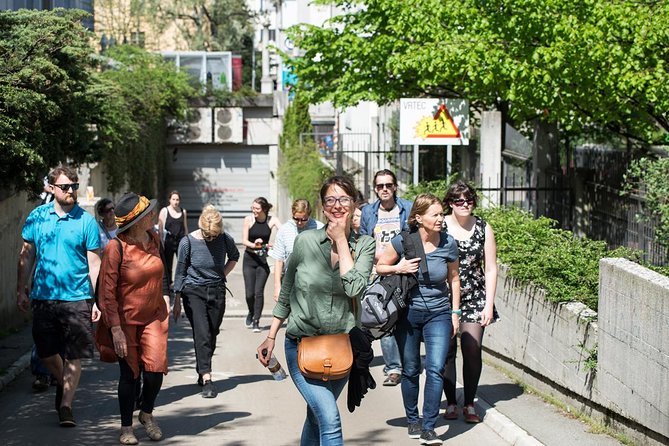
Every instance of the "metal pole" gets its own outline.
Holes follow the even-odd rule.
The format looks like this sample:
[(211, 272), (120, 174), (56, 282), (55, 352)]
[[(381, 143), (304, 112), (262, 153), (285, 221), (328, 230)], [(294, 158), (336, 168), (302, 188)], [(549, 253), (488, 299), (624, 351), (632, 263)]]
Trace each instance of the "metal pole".
[(452, 145), (448, 145), (447, 147), (447, 151), (446, 155), (447, 163), (446, 175), (447, 179), (451, 174), (452, 170), (452, 155), (453, 157), (452, 149)]
[(419, 174), (419, 145), (414, 145), (413, 148), (413, 183), (414, 185), (418, 185), (419, 181), (418, 182)]

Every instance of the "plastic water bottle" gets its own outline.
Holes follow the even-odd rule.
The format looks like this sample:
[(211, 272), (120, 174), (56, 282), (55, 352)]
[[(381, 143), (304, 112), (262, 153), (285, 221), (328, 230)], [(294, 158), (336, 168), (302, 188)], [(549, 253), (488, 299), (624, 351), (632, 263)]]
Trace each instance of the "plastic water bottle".
[[(272, 354), (267, 367), (276, 381), (280, 381), (285, 379), (287, 375), (281, 365), (278, 361), (274, 354)], [(263, 349), (262, 353), (264, 357), (267, 353), (267, 350)]]

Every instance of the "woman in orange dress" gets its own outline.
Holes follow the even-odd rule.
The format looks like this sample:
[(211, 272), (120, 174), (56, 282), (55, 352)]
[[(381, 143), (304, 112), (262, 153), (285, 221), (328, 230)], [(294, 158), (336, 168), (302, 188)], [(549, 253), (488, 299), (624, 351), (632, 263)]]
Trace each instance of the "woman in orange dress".
[(156, 201), (130, 192), (122, 196), (116, 205), (116, 223), (118, 227), (118, 240), (112, 240), (105, 249), (100, 276), (99, 306), (103, 316), (96, 337), (100, 339), (101, 331), (110, 330), (112, 345), (99, 346), (102, 360), (119, 363), (120, 371), (118, 394), (121, 417), (120, 444), (138, 444), (132, 426), (136, 395), (136, 389), (140, 382), (141, 372), (141, 399), (138, 420), (143, 424), (150, 440), (162, 440), (162, 432), (153, 417), (154, 403), (162, 385), (163, 375), (167, 373), (167, 347), (169, 304), (169, 294), (167, 278), (165, 274), (159, 237), (153, 229)]

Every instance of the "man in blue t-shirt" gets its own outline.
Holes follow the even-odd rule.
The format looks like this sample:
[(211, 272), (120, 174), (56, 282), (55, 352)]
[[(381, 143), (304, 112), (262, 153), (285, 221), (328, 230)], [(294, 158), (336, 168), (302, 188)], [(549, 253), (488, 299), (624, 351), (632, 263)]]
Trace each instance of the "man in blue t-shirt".
[[(412, 206), (412, 202), (397, 197), (397, 180), (395, 174), (386, 168), (377, 172), (374, 177), (374, 190), (379, 200), (362, 208), (360, 230), (361, 234), (372, 236), (376, 242), (375, 262), (389, 245), (391, 240), (403, 230), (408, 230), (408, 216)], [(380, 342), (385, 365), (384, 372), (387, 376), (382, 385), (386, 386), (394, 386), (400, 383), (402, 370), (399, 350), (395, 338), (391, 335), (382, 338)]]
[[(77, 205), (78, 176), (75, 170), (61, 165), (50, 172), (48, 178), (54, 201), (36, 208), (29, 214), (22, 231), (23, 243), (18, 263), (17, 302), (18, 309), (26, 313), (30, 307), (33, 313), (33, 334), (38, 356), (57, 380), (56, 403), (60, 426), (71, 427), (76, 425), (72, 412), (72, 404), (81, 373), (81, 359), (93, 357), (92, 322), (99, 318), (99, 313), (92, 303), (92, 297), (100, 266), (99, 246), (100, 242), (97, 224), (95, 218)], [(29, 284), (32, 272), (32, 290)]]

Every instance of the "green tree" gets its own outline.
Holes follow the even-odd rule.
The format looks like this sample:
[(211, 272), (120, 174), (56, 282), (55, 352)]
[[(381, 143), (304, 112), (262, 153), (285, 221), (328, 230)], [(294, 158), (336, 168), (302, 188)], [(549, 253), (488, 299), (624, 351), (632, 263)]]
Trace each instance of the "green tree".
[(250, 85), (252, 62), (255, 14), (250, 10), (244, 0), (144, 0), (143, 5), (143, 20), (150, 24), (157, 33), (162, 34), (169, 28), (176, 29), (175, 42), (185, 42), (189, 50), (206, 51), (231, 51), (242, 55), (244, 85)]
[(42, 178), (50, 168), (63, 161), (74, 165), (101, 160), (105, 165), (113, 192), (127, 184), (139, 193), (154, 195), (161, 189), (164, 178), (164, 158), (166, 138), (166, 120), (168, 116), (184, 117), (188, 98), (195, 93), (188, 83), (186, 74), (176, 72), (173, 66), (158, 56), (133, 47), (120, 45), (108, 53), (112, 58), (95, 57), (89, 45), (91, 34), (82, 27), (80, 22), (85, 12), (61, 9), (53, 11), (36, 11), (0, 12), (0, 159), (1, 183), (3, 187), (38, 192), (42, 190)]
[(87, 15), (83, 11), (58, 9), (52, 12), (21, 10), (17, 12), (0, 10), (0, 187), (21, 190), (41, 191), (43, 177), (50, 167), (62, 161), (84, 162), (99, 155), (92, 143), (96, 134), (90, 131), (96, 109), (91, 97), (87, 93), (91, 79), (88, 39), (90, 35), (79, 23)]
[(626, 175), (624, 183), (628, 193), (638, 193), (645, 197), (648, 214), (640, 217), (647, 220), (657, 218), (658, 224), (655, 233), (659, 242), (663, 245), (669, 247), (669, 157), (642, 157), (632, 162)]
[(175, 71), (173, 64), (167, 62), (160, 56), (130, 45), (122, 45), (110, 49), (107, 55), (113, 65), (113, 69), (106, 69), (96, 75), (95, 98), (100, 111), (97, 117), (98, 138), (96, 142), (101, 148), (101, 160), (105, 163), (111, 190), (116, 191), (126, 184), (136, 192), (154, 196), (163, 189), (165, 178), (165, 156), (167, 129), (167, 118), (172, 117), (185, 117), (189, 99), (196, 93), (189, 84), (187, 74)]
[(292, 198), (306, 198), (312, 203), (317, 203), (319, 190), (325, 178), (332, 174), (332, 170), (321, 161), (312, 133), (311, 119), (308, 110), (309, 103), (305, 100), (303, 95), (297, 94), (287, 110), (284, 119), (284, 126), (279, 145), (284, 158), (279, 167), (279, 180), (287, 187)]
[(667, 72), (669, 57), (669, 3), (647, 0), (629, 1), (590, 0), (381, 0), (335, 0), (335, 4), (345, 11), (324, 27), (301, 25), (291, 28), (289, 35), (303, 53), (291, 62), (310, 102), (332, 101), (338, 105), (352, 105), (364, 99), (384, 103), (403, 97), (418, 96), (468, 98), (475, 109), (486, 110), (492, 107), (505, 111), (507, 120), (517, 125), (539, 118), (560, 124), (562, 132), (581, 133), (594, 130), (621, 135), (641, 145), (659, 141), (669, 130), (669, 81)]

